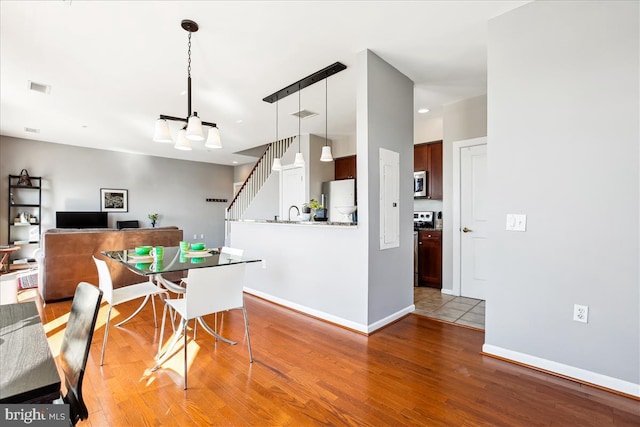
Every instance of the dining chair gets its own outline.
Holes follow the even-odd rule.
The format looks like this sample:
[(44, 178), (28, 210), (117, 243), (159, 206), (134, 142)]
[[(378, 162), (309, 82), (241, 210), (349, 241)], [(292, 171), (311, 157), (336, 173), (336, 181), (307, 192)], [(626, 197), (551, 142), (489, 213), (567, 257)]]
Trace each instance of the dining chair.
[(159, 294), (168, 295), (167, 291), (159, 287), (151, 281), (133, 284), (114, 289), (110, 272), (107, 263), (103, 260), (99, 260), (94, 255), (93, 259), (96, 265), (98, 271), (99, 287), (104, 293), (104, 299), (109, 305), (100, 362), (101, 367), (103, 364), (110, 323), (110, 318), (113, 307), (126, 302), (144, 297), (143, 301), (136, 311), (128, 317), (115, 325), (117, 328), (130, 320), (138, 314), (146, 304), (149, 298), (151, 298), (154, 315), (154, 324), (157, 329), (157, 318), (154, 297)]
[(70, 424), (74, 425), (80, 420), (88, 419), (88, 410), (83, 399), (82, 386), (84, 375), (97, 317), (103, 293), (99, 288), (86, 282), (80, 282), (75, 291), (60, 350), (59, 361), (64, 377), (66, 388), (66, 394), (52, 402), (56, 404), (68, 404), (70, 409)]
[[(205, 315), (232, 309), (241, 309), (243, 312), (250, 362), (253, 362), (247, 314), (244, 302), (243, 288), (245, 268), (246, 264), (241, 263), (220, 267), (210, 267), (190, 269), (188, 273), (188, 283), (187, 290), (183, 298), (166, 299), (160, 336), (160, 346), (162, 344), (166, 319), (167, 307), (173, 308), (181, 317), (180, 326), (174, 334), (174, 338), (167, 352), (171, 351), (171, 347), (179, 338), (177, 334), (181, 332), (184, 339), (184, 389), (187, 390), (187, 325), (190, 320), (198, 319)], [(161, 358), (160, 351), (157, 357)]]
[[(243, 249), (228, 247), (225, 246), (221, 248), (218, 260), (218, 264), (229, 264), (231, 260), (239, 260), (242, 258), (244, 251)], [(180, 285), (185, 288), (189, 280), (186, 278), (182, 278)], [(217, 330), (218, 318), (217, 313), (214, 321), (214, 330), (218, 331)], [(196, 339), (197, 322), (195, 322), (193, 331), (194, 339)]]

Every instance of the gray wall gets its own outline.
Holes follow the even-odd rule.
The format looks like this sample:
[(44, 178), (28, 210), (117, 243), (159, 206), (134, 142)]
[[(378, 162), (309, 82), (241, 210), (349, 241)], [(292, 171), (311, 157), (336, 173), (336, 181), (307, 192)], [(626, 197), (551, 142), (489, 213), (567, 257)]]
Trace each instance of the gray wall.
[[(407, 307), (413, 305), (413, 194), (411, 185), (413, 178), (413, 82), (368, 49), (358, 55), (357, 130), (358, 205), (368, 207), (359, 217), (359, 223), (363, 225), (362, 216), (366, 218), (364, 225), (368, 228), (369, 324)], [(379, 244), (380, 222), (379, 192), (380, 188), (379, 148), (385, 148), (399, 153), (400, 165), (400, 207), (400, 247), (380, 251)]]
[[(639, 2), (582, 2), (534, 2), (489, 21), (488, 139), (488, 168), (491, 197), (491, 273), (487, 301), (485, 350), (640, 395), (640, 340), (639, 139)], [(504, 230), (506, 213), (527, 213), (527, 232), (508, 232)], [(588, 324), (572, 321), (574, 303), (589, 306)]]
[(453, 142), (487, 136), (487, 95), (482, 95), (444, 106), (443, 130), (443, 200), (442, 204), (443, 220), (442, 265), (442, 285), (444, 293), (451, 293), (453, 285), (453, 230), (452, 226), (453, 218), (453, 202), (452, 198), (454, 193), (453, 182)]
[(7, 243), (7, 180), (9, 174), (18, 174), (22, 168), (26, 168), (32, 176), (43, 176), (43, 230), (55, 227), (55, 212), (65, 210), (100, 211), (100, 188), (128, 189), (129, 212), (123, 213), (109, 213), (110, 225), (114, 227), (117, 220), (139, 220), (142, 227), (149, 227), (148, 213), (160, 213), (158, 226), (174, 225), (183, 229), (185, 238), (189, 240), (204, 240), (209, 246), (218, 247), (224, 244), (224, 212), (228, 204), (205, 202), (205, 198), (225, 198), (230, 200), (232, 195), (233, 167), (115, 152), (0, 136), (0, 225), (0, 242)]

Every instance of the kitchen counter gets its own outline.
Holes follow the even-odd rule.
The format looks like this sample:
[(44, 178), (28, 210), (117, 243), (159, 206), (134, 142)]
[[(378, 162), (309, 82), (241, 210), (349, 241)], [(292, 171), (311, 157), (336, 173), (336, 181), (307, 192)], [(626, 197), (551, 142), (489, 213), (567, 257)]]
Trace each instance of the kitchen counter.
[(242, 220), (228, 220), (231, 222), (237, 222), (250, 223), (263, 224), (286, 225), (295, 225), (319, 227), (325, 227), (329, 226), (338, 227), (357, 227), (357, 223), (353, 222), (339, 222), (323, 221), (325, 222), (317, 221), (306, 221), (284, 220), (261, 220), (257, 219), (255, 220), (246, 219)]

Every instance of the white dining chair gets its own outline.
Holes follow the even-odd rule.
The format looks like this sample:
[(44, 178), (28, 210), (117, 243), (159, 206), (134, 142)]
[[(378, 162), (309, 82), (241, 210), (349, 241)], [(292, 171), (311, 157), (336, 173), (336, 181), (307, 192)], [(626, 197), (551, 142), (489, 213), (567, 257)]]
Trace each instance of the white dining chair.
[[(218, 264), (229, 264), (233, 260), (241, 260), (243, 255), (244, 251), (243, 249), (227, 247), (226, 246), (221, 248), (218, 261)], [(187, 278), (182, 278), (179, 286), (186, 287), (188, 280)], [(214, 330), (218, 331), (217, 330), (218, 321), (218, 317), (216, 314), (214, 322)], [(194, 339), (196, 339), (197, 323), (196, 321), (193, 331)]]
[(167, 355), (180, 338), (180, 332), (184, 338), (184, 389), (187, 389), (187, 325), (190, 320), (198, 319), (205, 315), (233, 309), (241, 309), (243, 313), (250, 362), (253, 362), (247, 314), (244, 302), (243, 288), (245, 268), (246, 264), (239, 263), (226, 266), (197, 268), (188, 270), (188, 286), (184, 298), (166, 299), (160, 336), (160, 345), (162, 345), (166, 320), (167, 307), (173, 308), (181, 317), (180, 326), (174, 334), (173, 338), (164, 354), (158, 353), (159, 362), (156, 367), (161, 364), (162, 357)]
[(149, 298), (151, 298), (154, 315), (154, 324), (157, 329), (157, 318), (154, 297), (160, 294), (168, 295), (167, 291), (159, 287), (150, 281), (129, 285), (114, 289), (111, 275), (107, 263), (103, 260), (98, 260), (94, 255), (93, 259), (97, 267), (99, 283), (99, 287), (103, 292), (103, 300), (109, 304), (109, 309), (106, 322), (105, 331), (100, 362), (101, 367), (103, 364), (110, 323), (110, 318), (113, 307), (126, 302), (144, 297), (144, 300), (134, 313), (122, 321), (114, 325), (118, 327), (129, 321), (139, 313), (146, 304)]

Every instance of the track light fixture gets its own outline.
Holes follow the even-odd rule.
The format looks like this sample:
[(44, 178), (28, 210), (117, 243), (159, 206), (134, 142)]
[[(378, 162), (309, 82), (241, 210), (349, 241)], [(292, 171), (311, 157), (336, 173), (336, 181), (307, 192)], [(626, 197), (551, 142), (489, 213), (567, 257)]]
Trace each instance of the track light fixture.
[(219, 131), (216, 124), (211, 122), (204, 122), (198, 116), (196, 111), (192, 115), (191, 96), (191, 35), (199, 29), (198, 25), (195, 21), (184, 19), (181, 23), (181, 27), (188, 32), (188, 77), (187, 81), (188, 113), (186, 118), (170, 116), (161, 114), (155, 125), (154, 141), (171, 143), (173, 141), (167, 120), (183, 122), (185, 124), (184, 128), (179, 131), (175, 144), (175, 149), (186, 150), (191, 150), (191, 141), (198, 142), (206, 140), (203, 126), (208, 128), (208, 133), (205, 147), (210, 148), (222, 148)]

